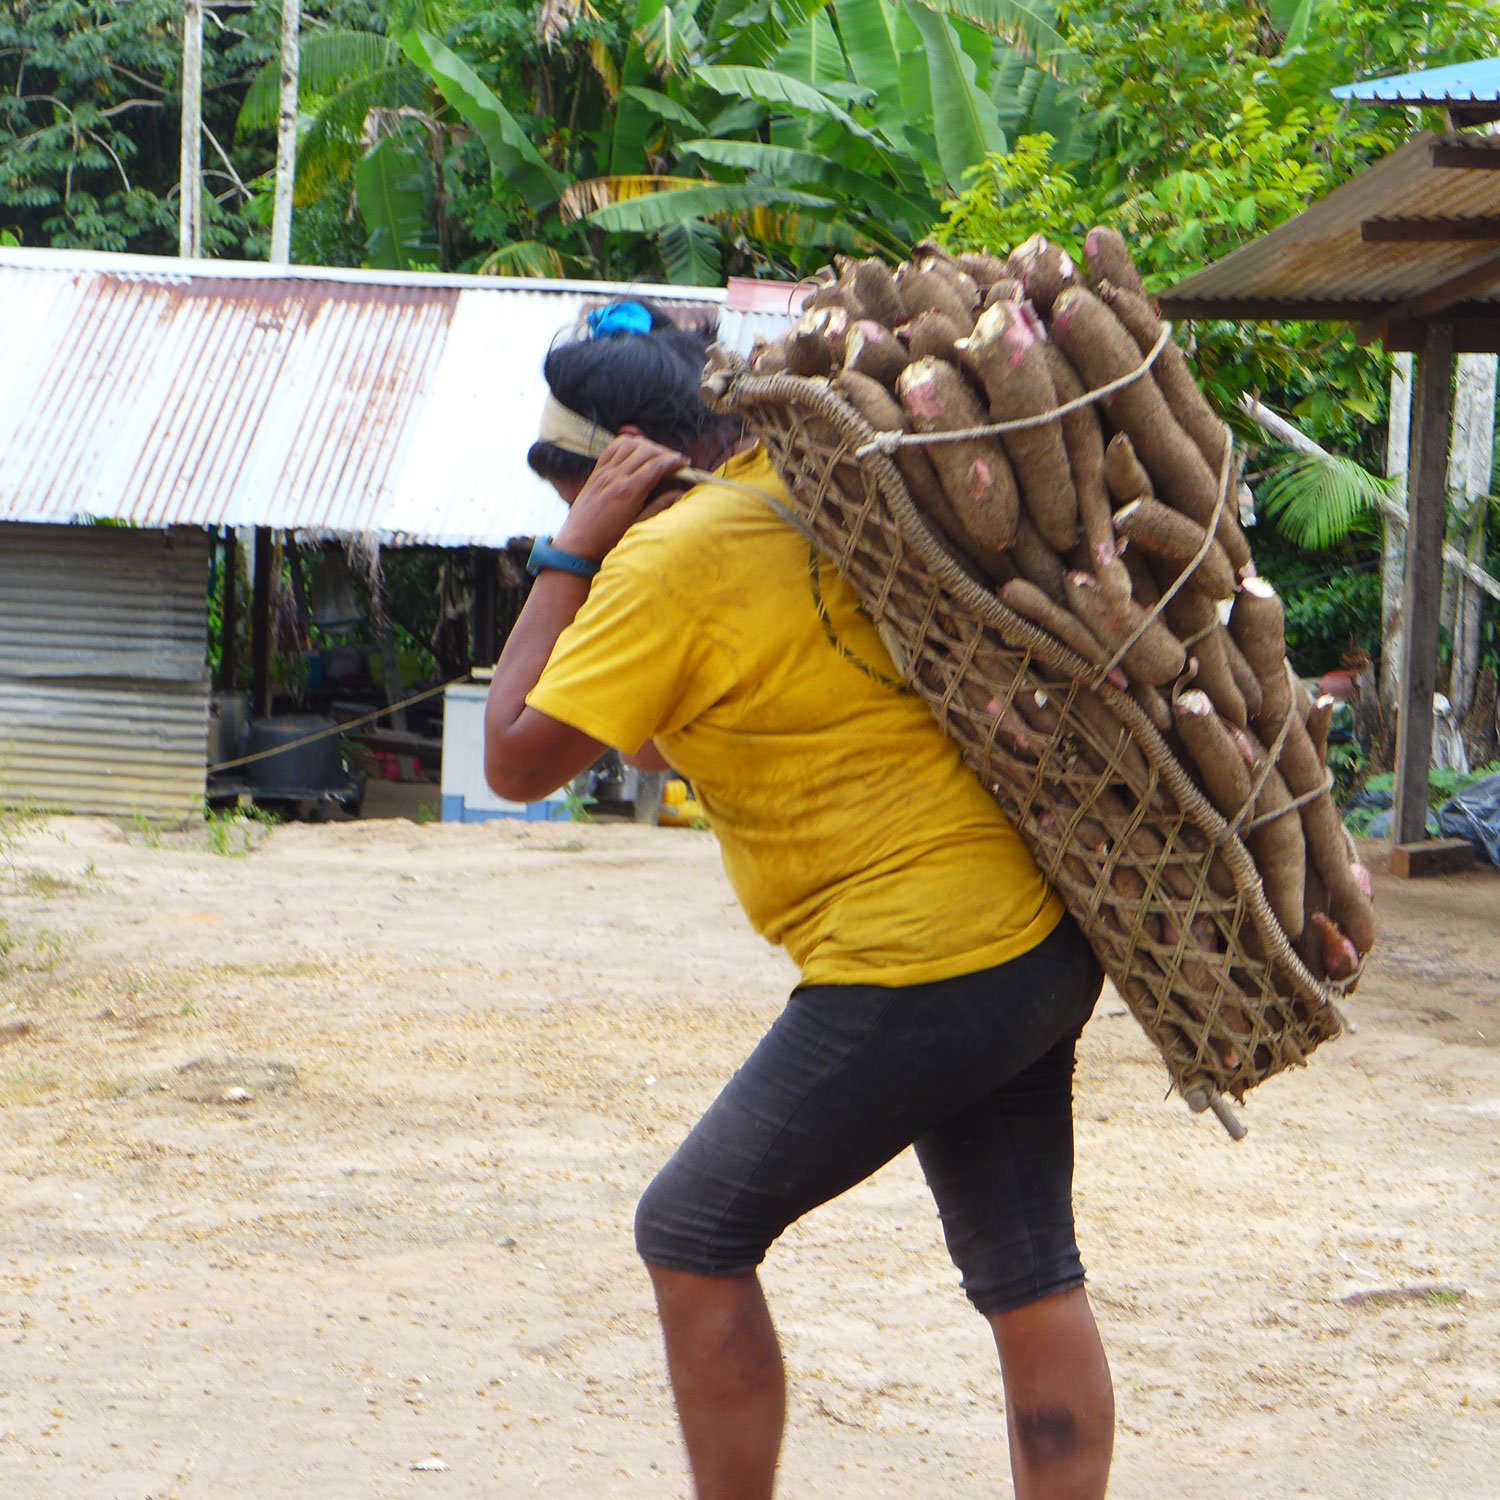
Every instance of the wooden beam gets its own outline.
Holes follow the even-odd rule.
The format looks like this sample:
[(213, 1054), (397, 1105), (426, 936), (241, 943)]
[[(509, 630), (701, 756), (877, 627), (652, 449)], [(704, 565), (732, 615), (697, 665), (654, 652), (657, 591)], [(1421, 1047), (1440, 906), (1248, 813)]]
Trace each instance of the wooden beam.
[(1403, 634), (1392, 841), (1399, 845), (1425, 839), (1441, 595), (1448, 431), (1450, 422), (1453, 337), (1451, 324), (1429, 324), (1418, 363), (1413, 400), (1405, 574), (1403, 592)]
[[(1454, 329), (1454, 354), (1477, 353), (1500, 353), (1500, 304), (1463, 304), (1450, 309), (1444, 316)], [(1380, 325), (1374, 329), (1373, 336), (1362, 337), (1361, 342), (1381, 342), (1389, 353), (1420, 353), (1427, 324), (1421, 322), (1399, 321)], [(1360, 329), (1361, 334), (1370, 334), (1370, 325)]]
[(1465, 241), (1500, 242), (1500, 216), (1477, 216), (1460, 218), (1411, 216), (1367, 219), (1361, 222), (1362, 241), (1376, 243), (1429, 243)]
[(237, 534), (233, 527), (226, 527), (223, 539), (222, 552), (223, 582), (219, 667), (216, 686), (220, 691), (233, 691), (236, 683), (236, 663), (238, 627), (238, 600), (237, 587), (238, 555)]
[(481, 547), (472, 549), (473, 587), (473, 601), (471, 659), (475, 665), (493, 666), (498, 659), (498, 614), (497, 610), (498, 554), (495, 549)]
[(1157, 300), (1163, 317), (1170, 319), (1206, 318), (1232, 320), (1278, 321), (1289, 320), (1343, 322), (1356, 322), (1385, 315), (1393, 305), (1370, 300), (1287, 299), (1270, 296), (1256, 296), (1244, 298), (1180, 296), (1164, 293)]
[(1500, 151), (1489, 145), (1457, 145), (1440, 141), (1429, 147), (1430, 163), (1433, 167), (1452, 168), (1467, 170), (1500, 170)]
[(270, 613), (272, 586), (272, 530), (267, 527), (256, 527), (255, 540), (251, 632), (251, 701), (250, 710), (252, 718), (266, 717), (270, 712), (271, 702), (270, 667), (271, 644)]
[(1415, 298), (1391, 305), (1356, 328), (1356, 339), (1362, 343), (1382, 338), (1387, 327), (1400, 322), (1423, 322), (1442, 313), (1449, 326), (1456, 320), (1455, 307), (1473, 294), (1487, 292), (1500, 285), (1500, 252), (1486, 257), (1462, 273), (1438, 284)]

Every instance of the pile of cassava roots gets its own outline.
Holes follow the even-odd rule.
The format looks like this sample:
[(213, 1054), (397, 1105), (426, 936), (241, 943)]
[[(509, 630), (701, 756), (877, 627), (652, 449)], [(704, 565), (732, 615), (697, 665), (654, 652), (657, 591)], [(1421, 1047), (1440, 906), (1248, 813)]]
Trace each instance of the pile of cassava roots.
[[(1230, 431), (1205, 398), (1150, 300), (1118, 232), (1101, 226), (1086, 236), (1082, 269), (1058, 246), (1034, 237), (1005, 258), (983, 253), (949, 254), (929, 241), (895, 270), (878, 259), (845, 260), (823, 271), (790, 333), (751, 352), (750, 371), (825, 379), (878, 434), (912, 435), (889, 455), (950, 557), (1018, 614), (1069, 648), (1136, 701), (1180, 765), (1237, 833), (1254, 861), (1269, 908), (1316, 979), (1352, 980), (1375, 937), (1369, 881), (1341, 824), (1324, 765), (1332, 699), (1313, 700), (1286, 662), (1281, 599), (1255, 571), (1239, 518)], [(1056, 728), (1045, 694), (1022, 694), (990, 705), (1001, 734), (1019, 748)], [(1076, 836), (1107, 841), (1124, 819), (1103, 817), (1118, 792), (1104, 789)], [(1141, 825), (1130, 835), (1138, 847), (1152, 832)]]

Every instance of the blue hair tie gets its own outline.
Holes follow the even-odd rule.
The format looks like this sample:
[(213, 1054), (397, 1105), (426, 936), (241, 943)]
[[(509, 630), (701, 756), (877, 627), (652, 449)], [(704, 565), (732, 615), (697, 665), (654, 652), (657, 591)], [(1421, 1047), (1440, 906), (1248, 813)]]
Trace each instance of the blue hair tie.
[(651, 312), (640, 302), (622, 302), (589, 311), (586, 319), (591, 335), (596, 338), (649, 333), (652, 326)]

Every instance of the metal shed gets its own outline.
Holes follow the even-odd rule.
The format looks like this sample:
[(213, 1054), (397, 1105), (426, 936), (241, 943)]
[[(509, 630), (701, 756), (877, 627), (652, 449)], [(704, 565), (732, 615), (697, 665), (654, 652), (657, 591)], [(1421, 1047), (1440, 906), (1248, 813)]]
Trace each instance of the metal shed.
[(636, 292), (678, 309), (718, 314), (723, 340), (746, 349), (756, 328), (784, 332), (790, 287), (780, 287), (767, 309), (724, 288), (672, 287), (365, 271), (0, 247), (0, 325), (7, 333), (0, 371), (0, 520), (50, 522), (106, 517), (141, 525), (259, 526), (380, 535), (386, 542), (494, 546), (556, 525), (562, 514), (558, 498), (524, 463), (544, 399), (540, 365), (553, 340), (598, 302)]
[(80, 811), (179, 817), (201, 806), (207, 761), (206, 590), (210, 527), (377, 536), (384, 544), (495, 548), (558, 525), (562, 502), (524, 463), (545, 396), (540, 365), (552, 341), (597, 303), (634, 292), (682, 313), (718, 314), (723, 339), (746, 348), (755, 329), (782, 332), (793, 289), (664, 287), (362, 271), (0, 247), (0, 325), (6, 332), (0, 371), (0, 797)]
[(205, 661), (205, 591), (209, 537), (200, 527), (157, 530), (86, 526), (55, 527), (0, 523), (0, 799), (30, 801), (41, 807), (125, 816), (184, 817), (202, 806), (209, 685)]

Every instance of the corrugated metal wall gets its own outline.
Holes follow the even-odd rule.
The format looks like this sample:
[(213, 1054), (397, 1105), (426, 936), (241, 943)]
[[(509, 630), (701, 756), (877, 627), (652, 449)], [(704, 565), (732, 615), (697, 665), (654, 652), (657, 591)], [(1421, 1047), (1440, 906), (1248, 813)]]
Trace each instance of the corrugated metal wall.
[(78, 812), (177, 819), (201, 810), (205, 779), (209, 683), (205, 664), (208, 537), (202, 529), (138, 530), (129, 528), (0, 523), (0, 799)]

